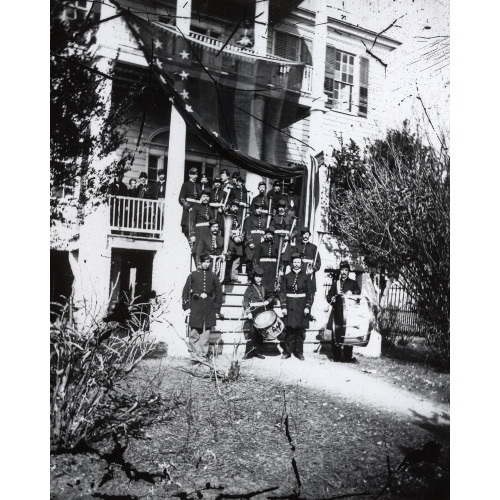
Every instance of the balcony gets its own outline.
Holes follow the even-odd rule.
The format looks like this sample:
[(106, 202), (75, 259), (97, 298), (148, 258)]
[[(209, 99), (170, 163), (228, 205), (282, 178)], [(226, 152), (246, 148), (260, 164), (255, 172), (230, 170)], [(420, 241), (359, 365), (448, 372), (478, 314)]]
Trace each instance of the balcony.
[(228, 75), (231, 72), (230, 67), (234, 58), (247, 59), (250, 63), (257, 58), (275, 62), (280, 66), (276, 76), (272, 79), (272, 84), (277, 87), (284, 86), (289, 90), (298, 91), (305, 94), (311, 94), (312, 90), (312, 66), (304, 65), (302, 80), (297, 86), (297, 82), (289, 81), (287, 76), (290, 72), (291, 68), (299, 63), (293, 62), (274, 55), (268, 54), (264, 56), (258, 55), (253, 49), (244, 48), (234, 44), (226, 44), (219, 40), (206, 35), (191, 31), (187, 39), (201, 47), (200, 53), (203, 64), (208, 68), (218, 66), (214, 58), (222, 56), (227, 59)]
[(155, 200), (143, 199), (121, 196), (108, 196), (109, 206), (110, 230), (111, 235), (118, 235), (163, 240), (163, 233), (165, 213), (165, 200)]

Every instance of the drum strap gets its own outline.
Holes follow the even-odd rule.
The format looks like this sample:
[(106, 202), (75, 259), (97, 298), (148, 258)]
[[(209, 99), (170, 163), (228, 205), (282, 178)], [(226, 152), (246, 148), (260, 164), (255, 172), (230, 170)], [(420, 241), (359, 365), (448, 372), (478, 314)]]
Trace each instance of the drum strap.
[(258, 286), (254, 283), (253, 285), (258, 294), (260, 299), (261, 299), (262, 302), (264, 302), (264, 298), (262, 293), (261, 292), (261, 291)]

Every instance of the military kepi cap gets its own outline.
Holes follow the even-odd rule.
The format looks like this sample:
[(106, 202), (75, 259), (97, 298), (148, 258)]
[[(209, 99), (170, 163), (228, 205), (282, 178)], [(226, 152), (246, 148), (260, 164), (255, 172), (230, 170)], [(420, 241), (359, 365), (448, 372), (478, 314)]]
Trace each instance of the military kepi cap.
[(340, 264), (339, 269), (346, 268), (350, 271), (350, 265), (348, 261), (346, 260), (342, 260)]
[(262, 268), (258, 267), (255, 267), (253, 270), (253, 274), (256, 276), (263, 276), (264, 272)]
[(209, 225), (210, 227), (214, 225), (214, 224), (218, 224), (218, 220), (214, 219), (212, 219), (209, 221)]
[(292, 261), (297, 258), (302, 259), (301, 255), (299, 253), (295, 252), (291, 254), (291, 259)]
[(197, 168), (193, 167), (189, 169), (189, 174), (192, 174), (196, 173), (197, 175), (198, 171)]
[(210, 260), (210, 254), (208, 253), (203, 253), (200, 257), (200, 262), (204, 262), (205, 261)]

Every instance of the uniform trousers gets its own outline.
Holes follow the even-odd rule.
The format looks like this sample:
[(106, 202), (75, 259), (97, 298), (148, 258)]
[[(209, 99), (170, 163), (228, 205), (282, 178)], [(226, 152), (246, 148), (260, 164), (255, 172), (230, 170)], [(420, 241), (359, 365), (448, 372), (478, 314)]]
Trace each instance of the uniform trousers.
[(249, 330), (249, 336), (248, 341), (246, 347), (246, 354), (249, 357), (255, 356), (257, 354), (261, 354), (261, 349), (263, 345), (263, 341), (264, 339), (261, 333), (251, 324)]
[(297, 356), (303, 355), (303, 346), (306, 336), (305, 332), (305, 328), (299, 327), (293, 327), (287, 326), (285, 332), (284, 347), (284, 351), (289, 354), (294, 354)]
[(189, 338), (190, 352), (190, 356), (193, 361), (200, 357), (202, 358), (206, 358), (208, 353), (209, 345), (210, 328), (206, 329), (200, 328), (191, 328)]

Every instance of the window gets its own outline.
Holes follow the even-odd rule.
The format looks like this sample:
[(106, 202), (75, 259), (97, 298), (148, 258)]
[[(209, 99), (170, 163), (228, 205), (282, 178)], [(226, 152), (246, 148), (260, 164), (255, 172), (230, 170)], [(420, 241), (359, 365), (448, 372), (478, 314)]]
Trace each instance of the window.
[(311, 54), (312, 46), (312, 42), (290, 34), (278, 31), (274, 31), (274, 35), (273, 54), (277, 56), (291, 61), (302, 62), (308, 65), (312, 65), (312, 58)]
[[(327, 97), (327, 106), (337, 110), (355, 113), (357, 107), (357, 115), (366, 117), (368, 112), (369, 59), (362, 57), (359, 58), (359, 67), (356, 66), (356, 60), (354, 55), (338, 50), (332, 47), (327, 47), (324, 90)], [(355, 89), (355, 72), (356, 78), (359, 82), (359, 89)], [(356, 99), (358, 102), (356, 106)]]
[(87, 19), (87, 16), (89, 16), (90, 20), (97, 20), (99, 15), (100, 9), (99, 3), (94, 6), (94, 2), (83, 0), (74, 0), (67, 3), (65, 10), (65, 17), (67, 20), (83, 22)]
[(343, 111), (352, 112), (352, 107), (354, 79), (354, 56), (344, 52), (337, 50), (332, 47), (327, 47), (326, 62), (325, 84), (324, 88), (328, 98), (327, 104), (334, 109)]

